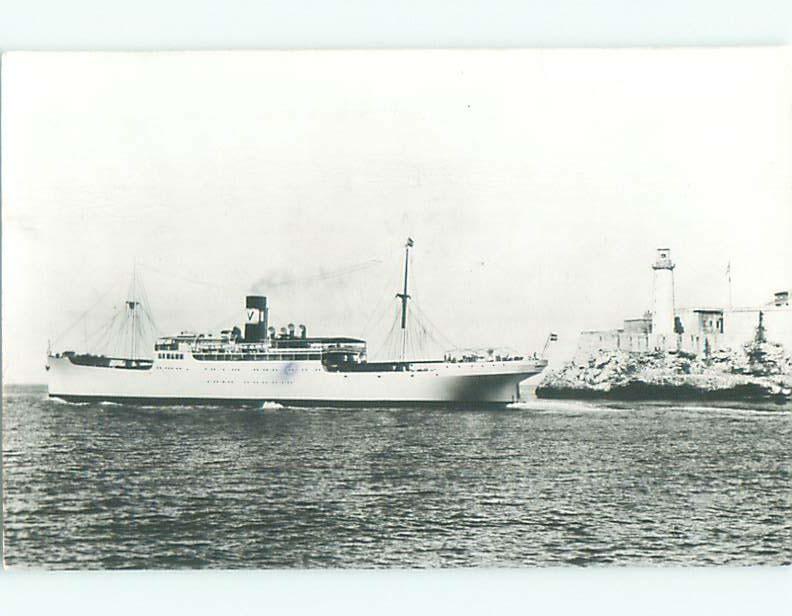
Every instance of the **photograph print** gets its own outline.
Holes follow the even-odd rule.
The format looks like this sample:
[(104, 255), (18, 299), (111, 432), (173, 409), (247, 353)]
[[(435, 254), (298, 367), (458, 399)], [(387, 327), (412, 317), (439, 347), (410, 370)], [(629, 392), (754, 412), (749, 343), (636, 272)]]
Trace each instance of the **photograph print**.
[(2, 57), (2, 433), (4, 566), (14, 569), (245, 569), (743, 565), (792, 564), (792, 307), (792, 55), (787, 47), (713, 49), (138, 52), (11, 52)]

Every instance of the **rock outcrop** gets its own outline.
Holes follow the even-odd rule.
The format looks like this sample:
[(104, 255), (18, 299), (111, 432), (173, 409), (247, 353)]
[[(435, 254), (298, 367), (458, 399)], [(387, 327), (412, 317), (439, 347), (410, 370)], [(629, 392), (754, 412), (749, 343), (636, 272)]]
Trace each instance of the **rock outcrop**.
[(537, 397), (554, 398), (676, 399), (768, 399), (789, 400), (792, 395), (792, 357), (779, 345), (756, 339), (742, 348), (695, 355), (683, 352), (663, 351), (644, 353), (617, 351), (602, 351), (589, 356), (583, 361), (572, 361), (555, 371), (549, 372), (537, 388)]

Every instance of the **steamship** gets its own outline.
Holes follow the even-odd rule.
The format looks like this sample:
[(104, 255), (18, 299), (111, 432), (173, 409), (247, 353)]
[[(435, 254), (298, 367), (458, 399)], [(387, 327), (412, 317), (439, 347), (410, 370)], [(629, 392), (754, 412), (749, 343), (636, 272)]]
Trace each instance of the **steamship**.
[[(541, 357), (489, 351), (446, 353), (442, 360), (411, 360), (405, 357), (390, 361), (368, 361), (366, 340), (352, 337), (310, 337), (305, 326), (276, 329), (269, 325), (269, 310), (266, 296), (246, 296), (244, 332), (239, 326), (224, 330), (217, 336), (187, 332), (155, 339), (152, 356), (140, 358), (134, 350), (136, 333), (147, 312), (138, 300), (128, 300), (124, 306), (131, 323), (132, 351), (126, 358), (70, 351), (48, 352), (48, 396), (74, 402), (99, 401), (150, 404), (260, 404), (271, 401), (287, 405), (507, 404), (520, 401), (520, 382), (542, 371), (548, 362)], [(396, 296), (402, 304), (398, 330), (402, 336), (402, 351), (406, 339), (408, 294), (407, 290), (408, 258), (412, 240), (408, 240), (405, 250), (404, 287)]]

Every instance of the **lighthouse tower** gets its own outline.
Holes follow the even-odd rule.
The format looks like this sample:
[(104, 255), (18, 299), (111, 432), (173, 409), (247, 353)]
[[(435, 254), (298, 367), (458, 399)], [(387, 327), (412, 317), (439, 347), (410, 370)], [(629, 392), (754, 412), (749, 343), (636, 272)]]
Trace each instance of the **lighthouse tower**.
[(656, 262), (652, 266), (654, 273), (653, 292), (652, 331), (655, 347), (664, 349), (669, 347), (674, 337), (675, 314), (674, 297), (674, 286), (673, 271), (675, 266), (671, 261), (669, 248), (658, 248)]

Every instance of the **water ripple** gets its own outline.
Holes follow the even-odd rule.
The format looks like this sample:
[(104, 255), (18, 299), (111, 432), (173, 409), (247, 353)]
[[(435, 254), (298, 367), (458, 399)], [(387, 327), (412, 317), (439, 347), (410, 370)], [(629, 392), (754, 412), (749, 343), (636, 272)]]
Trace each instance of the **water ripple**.
[(17, 388), (6, 391), (4, 413), (4, 488), (6, 564), (66, 568), (413, 567), (759, 564), (792, 563), (791, 413), (789, 407), (555, 402), (534, 401), (501, 411), (401, 409), (301, 409), (269, 405), (256, 408), (133, 407), (122, 405), (70, 405), (47, 399), (42, 390)]

